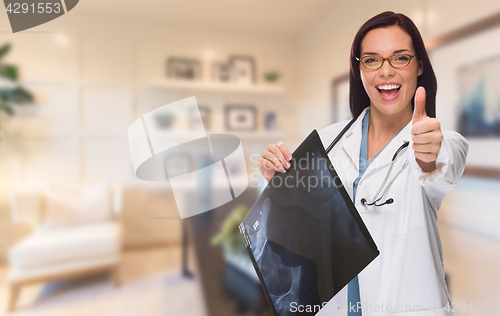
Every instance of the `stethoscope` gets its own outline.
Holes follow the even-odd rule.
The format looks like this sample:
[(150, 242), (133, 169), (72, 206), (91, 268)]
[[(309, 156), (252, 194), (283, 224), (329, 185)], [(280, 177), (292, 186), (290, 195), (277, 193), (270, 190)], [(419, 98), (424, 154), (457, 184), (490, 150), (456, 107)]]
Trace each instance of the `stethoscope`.
[[(374, 201), (370, 203), (367, 202), (366, 198), (362, 198), (361, 201), (363, 205), (370, 206), (381, 206), (394, 203), (394, 199), (392, 198), (387, 199), (384, 203), (377, 204), (385, 195), (398, 175), (405, 169), (408, 164), (407, 159), (397, 172), (391, 179), (385, 189), (379, 197), (380, 192), (385, 185), (393, 167), (395, 161), (401, 151), (409, 145), (409, 141), (405, 141), (397, 150), (393, 156), (389, 170), (385, 178), (374, 197)], [(354, 117), (344, 128), (326, 149), (327, 155), (329, 152), (340, 139), (356, 120)]]
[(403, 145), (400, 146), (393, 156), (389, 170), (382, 184), (375, 195), (374, 202), (368, 203), (366, 199), (362, 197), (361, 202), (365, 205), (370, 206), (374, 205), (375, 206), (382, 206), (386, 204), (392, 204), (395, 200), (392, 198), (387, 199), (384, 203), (376, 204), (378, 202), (383, 198), (394, 181), (396, 177), (400, 174), (407, 165), (408, 161), (406, 160), (395, 175), (393, 176), (383, 192), (377, 199), (377, 197), (384, 186), (389, 176), (392, 169), (394, 163), (398, 155), (404, 148), (408, 147), (409, 142), (405, 141)]

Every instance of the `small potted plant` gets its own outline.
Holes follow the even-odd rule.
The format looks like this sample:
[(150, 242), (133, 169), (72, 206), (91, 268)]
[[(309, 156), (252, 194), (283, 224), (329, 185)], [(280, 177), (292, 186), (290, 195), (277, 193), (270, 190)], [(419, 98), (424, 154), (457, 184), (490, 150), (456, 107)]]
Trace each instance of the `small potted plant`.
[(33, 95), (25, 89), (18, 83), (19, 77), (19, 71), (17, 65), (7, 64), (2, 61), (10, 50), (11, 45), (8, 43), (0, 47), (0, 128), (1, 128), (6, 117), (12, 117), (17, 113), (16, 108), (18, 105), (29, 104), (33, 102)]
[(265, 81), (271, 83), (276, 83), (279, 79), (281, 75), (279, 72), (275, 71), (269, 71), (265, 73), (264, 76)]
[(236, 207), (223, 223), (220, 232), (211, 239), (211, 244), (215, 246), (221, 245), (223, 250), (223, 254), (226, 261), (227, 262), (253, 279), (258, 281), (258, 278), (249, 257), (238, 227), (247, 214), (249, 210), (248, 206), (241, 205)]
[(155, 116), (155, 118), (158, 128), (163, 129), (170, 129), (175, 119), (175, 115), (174, 114), (169, 112), (164, 112), (166, 113), (161, 113)]
[(11, 116), (15, 114), (14, 106), (33, 102), (33, 97), (31, 93), (18, 84), (19, 76), (18, 66), (3, 63), (4, 58), (10, 50), (11, 45), (8, 43), (0, 47), (0, 112), (3, 112)]

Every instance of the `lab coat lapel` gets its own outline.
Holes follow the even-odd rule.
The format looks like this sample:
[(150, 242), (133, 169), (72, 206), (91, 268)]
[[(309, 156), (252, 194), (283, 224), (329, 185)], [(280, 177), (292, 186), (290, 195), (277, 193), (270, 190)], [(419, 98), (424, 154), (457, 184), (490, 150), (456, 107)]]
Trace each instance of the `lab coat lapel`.
[(354, 130), (350, 132), (346, 135), (346, 137), (342, 144), (343, 148), (347, 154), (349, 156), (357, 171), (359, 171), (359, 162), (360, 146), (362, 134), (361, 133), (361, 128), (356, 128), (356, 126), (353, 126)]
[(362, 137), (362, 121), (365, 115), (369, 108), (367, 107), (358, 117), (351, 127), (346, 133), (342, 142), (342, 146), (346, 153), (350, 158), (359, 174), (359, 162), (360, 148)]

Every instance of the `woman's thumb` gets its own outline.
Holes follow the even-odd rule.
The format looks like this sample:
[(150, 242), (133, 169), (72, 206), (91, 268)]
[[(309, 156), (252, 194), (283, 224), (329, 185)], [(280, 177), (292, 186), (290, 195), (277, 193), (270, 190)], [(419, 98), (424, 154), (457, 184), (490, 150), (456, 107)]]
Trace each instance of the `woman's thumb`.
[(413, 123), (415, 123), (419, 121), (423, 118), (427, 116), (426, 114), (425, 107), (426, 92), (424, 87), (420, 86), (416, 90), (414, 99), (415, 103), (413, 115)]

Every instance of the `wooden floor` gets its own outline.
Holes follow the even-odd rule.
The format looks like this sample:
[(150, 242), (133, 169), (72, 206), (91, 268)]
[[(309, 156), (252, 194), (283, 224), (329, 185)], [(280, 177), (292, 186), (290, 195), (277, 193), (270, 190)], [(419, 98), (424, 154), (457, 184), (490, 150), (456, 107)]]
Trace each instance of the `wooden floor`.
[[(166, 246), (156, 246), (127, 249), (122, 252), (122, 257), (120, 262), (119, 277), (122, 286), (127, 286), (156, 275), (167, 270), (178, 269), (180, 274), (181, 268), (181, 247), (178, 245), (170, 245)], [(44, 284), (38, 284), (34, 285), (28, 285), (22, 288), (21, 296), (18, 302), (18, 306), (29, 306), (35, 302), (44, 288)], [(9, 296), (9, 290), (5, 282), (5, 278), (8, 271), (8, 266), (6, 262), (0, 262), (0, 315), (3, 315)]]
[(181, 247), (177, 245), (175, 246), (159, 246), (128, 249), (123, 252), (120, 267), (120, 281), (125, 285), (128, 283), (154, 275), (162, 271), (173, 268), (180, 268), (181, 264)]

